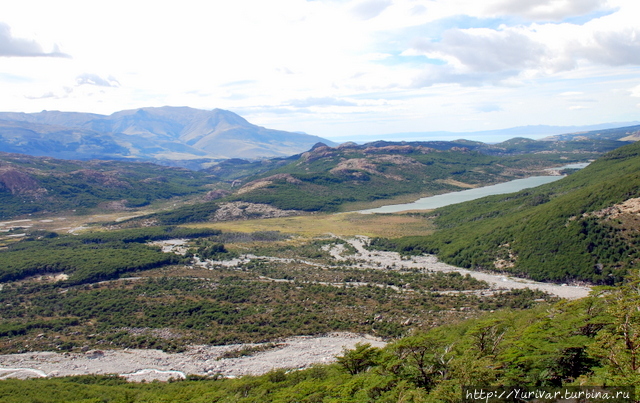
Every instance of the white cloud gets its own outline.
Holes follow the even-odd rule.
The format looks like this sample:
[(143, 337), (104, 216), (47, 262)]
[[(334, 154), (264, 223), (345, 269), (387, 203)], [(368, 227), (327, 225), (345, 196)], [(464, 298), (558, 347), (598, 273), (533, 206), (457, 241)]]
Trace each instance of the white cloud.
[(99, 76), (100, 75), (94, 74), (85, 73), (80, 75), (76, 79), (76, 83), (79, 85), (92, 85), (106, 87), (117, 87), (121, 85), (114, 77), (110, 76), (106, 79)]
[(487, 2), (486, 10), (490, 13), (500, 15), (517, 15), (531, 20), (560, 21), (567, 17), (580, 16), (602, 9), (606, 6), (607, 0), (499, 0), (492, 2)]
[(491, 112), (498, 112), (503, 110), (503, 109), (500, 105), (496, 104), (482, 104), (475, 107), (478, 112), (488, 113)]
[[(356, 132), (438, 130), (466, 125), (503, 125), (536, 123), (527, 120), (527, 113), (549, 120), (541, 123), (560, 123), (563, 119), (624, 119), (631, 109), (637, 114), (629, 89), (637, 85), (637, 67), (640, 66), (638, 0), (237, 0), (233, 2), (185, 0), (179, 3), (123, 0), (20, 0), (3, 5), (0, 52), (8, 53), (8, 44), (23, 50), (54, 54), (56, 43), (74, 58), (2, 57), (0, 110), (38, 111), (46, 108), (106, 113), (140, 106), (186, 105), (205, 109), (219, 107), (249, 113), (249, 119), (263, 125), (273, 123), (286, 130), (300, 130), (325, 136), (337, 130)], [(576, 108), (588, 99), (593, 108), (587, 112)], [(632, 89), (631, 95), (638, 96), (640, 89)], [(519, 106), (523, 98), (532, 104)]]
[(12, 35), (10, 26), (4, 23), (0, 22), (0, 56), (9, 57), (63, 57), (68, 58), (70, 56), (61, 52), (56, 44), (51, 52), (43, 51), (42, 46), (33, 40), (17, 38)]
[(437, 42), (424, 41), (416, 43), (414, 48), (432, 58), (448, 60), (455, 66), (464, 71), (481, 72), (500, 72), (512, 70), (518, 70), (529, 67), (537, 63), (544, 55), (546, 48), (518, 28), (514, 29), (497, 30), (482, 28), (484, 29), (453, 29), (445, 32), (441, 41)]
[(357, 104), (351, 101), (343, 99), (339, 99), (332, 97), (310, 97), (305, 99), (298, 99), (289, 101), (287, 104), (298, 108), (303, 108), (317, 106), (321, 107), (332, 106), (356, 106)]
[[(428, 57), (446, 61), (447, 65), (438, 67), (428, 66), (419, 74), (414, 82), (429, 86), (439, 82), (456, 82), (463, 85), (509, 84), (549, 77), (561, 72), (583, 69), (588, 66), (609, 66), (640, 65), (640, 29), (635, 20), (629, 19), (629, 7), (617, 13), (600, 17), (581, 25), (566, 23), (536, 23), (528, 26), (520, 25), (509, 26), (504, 24), (497, 28), (455, 28), (445, 31), (440, 39), (419, 39), (403, 54), (422, 54)], [(515, 1), (509, 3), (512, 8), (523, 6), (524, 2)], [(581, 7), (596, 6), (595, 2), (585, 2)], [(531, 4), (547, 4), (543, 1)], [(575, 11), (582, 10), (577, 4)], [(560, 6), (567, 2), (558, 2)]]
[(583, 95), (584, 93), (580, 91), (569, 91), (561, 93), (560, 92), (559, 96), (566, 97), (570, 97)]
[(368, 20), (372, 18), (376, 17), (392, 4), (391, 0), (366, 0), (356, 5), (351, 9), (351, 13), (361, 20)]
[(585, 58), (590, 61), (612, 66), (623, 65), (640, 65), (640, 27), (628, 27), (619, 31), (604, 31), (594, 32), (592, 37), (590, 43), (583, 47), (575, 50), (576, 56)]

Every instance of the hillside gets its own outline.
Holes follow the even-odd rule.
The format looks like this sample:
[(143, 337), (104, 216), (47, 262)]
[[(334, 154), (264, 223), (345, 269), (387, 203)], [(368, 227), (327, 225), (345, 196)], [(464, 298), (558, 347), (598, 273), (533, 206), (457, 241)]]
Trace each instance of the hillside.
[(436, 194), (496, 183), (538, 174), (546, 174), (543, 169), (572, 162), (585, 161), (600, 155), (602, 151), (616, 148), (619, 143), (598, 146), (581, 144), (561, 143), (561, 146), (548, 143), (535, 143), (545, 146), (541, 148), (515, 140), (507, 144), (490, 145), (465, 141), (405, 143), (377, 142), (360, 145), (346, 143), (337, 147), (330, 147), (320, 144), (297, 158), (282, 162), (281, 166), (256, 176), (246, 178), (231, 198), (239, 201), (269, 204), (279, 208), (312, 211), (334, 211), (351, 202), (368, 202), (409, 194)]
[(637, 268), (640, 257), (638, 214), (640, 210), (640, 143), (634, 143), (608, 153), (584, 169), (556, 182), (510, 195), (495, 196), (442, 208), (434, 211), (431, 216), (439, 230), (430, 236), (400, 239), (391, 241), (377, 240), (372, 246), (406, 251), (437, 253), (442, 260), (463, 267), (492, 270), (530, 277), (537, 280), (564, 282), (581, 281), (608, 284), (616, 283), (631, 269)]
[(0, 152), (0, 220), (22, 215), (36, 213), (42, 214), (66, 210), (74, 210), (78, 213), (100, 206), (102, 212), (109, 211), (120, 211), (147, 205), (154, 201), (205, 193), (212, 190), (211, 185), (219, 181), (204, 173), (175, 167), (164, 167), (148, 163), (113, 161), (70, 161), (44, 157), (36, 157), (20, 154), (12, 154)]
[[(393, 342), (382, 348), (370, 343), (360, 343), (338, 355), (336, 363), (316, 365), (304, 369), (276, 368), (259, 376), (226, 377), (214, 371), (206, 375), (190, 374), (173, 382), (133, 383), (122, 377), (99, 375), (25, 380), (0, 380), (0, 392), (8, 402), (47, 401), (52, 395), (60, 401), (79, 402), (109, 398), (113, 401), (172, 402), (232, 401), (237, 402), (343, 402), (347, 403), (376, 402), (454, 403), (480, 401), (510, 401), (487, 398), (489, 391), (522, 396), (551, 395), (562, 399), (518, 399), (512, 401), (600, 401), (637, 402), (639, 380), (636, 343), (639, 326), (636, 306), (638, 302), (638, 276), (620, 289), (602, 290), (596, 295), (577, 301), (548, 304), (529, 310), (501, 310), (459, 323), (433, 327)], [(579, 399), (580, 395), (609, 392), (609, 399)], [(252, 352), (248, 347), (245, 352), (257, 360), (267, 357), (269, 352)], [(94, 353), (89, 355), (93, 362), (104, 359)], [(465, 390), (476, 393), (476, 399), (466, 397)], [(29, 354), (33, 359), (46, 359), (43, 355)], [(287, 346), (276, 345), (269, 348), (285, 350)], [(203, 355), (203, 348), (188, 353)], [(87, 362), (86, 357), (78, 356), (77, 362)], [(221, 356), (220, 362), (234, 361)]]
[(626, 141), (636, 141), (640, 140), (640, 125), (636, 125), (634, 126), (629, 126), (625, 127), (596, 130), (584, 131), (551, 136), (542, 139), (542, 141), (563, 141), (586, 140), (603, 140)]
[[(307, 152), (289, 157), (250, 162), (245, 160), (233, 159), (221, 162), (203, 172), (217, 179), (231, 184), (229, 191), (201, 204), (193, 204), (150, 216), (159, 223), (170, 225), (191, 222), (230, 219), (243, 219), (270, 216), (294, 215), (303, 212), (329, 212), (359, 209), (400, 197), (411, 201), (421, 197), (493, 184), (536, 175), (550, 175), (548, 168), (561, 166), (574, 162), (585, 162), (598, 157), (604, 152), (628, 143), (615, 141), (537, 142), (527, 139), (513, 139), (508, 142), (492, 145), (462, 140), (451, 142), (377, 142), (360, 145), (348, 142), (333, 148), (320, 142)], [(235, 210), (231, 215), (224, 212), (230, 209)]]
[[(135, 160), (133, 153), (204, 152), (170, 139), (183, 132), (183, 137), (194, 144), (216, 143), (208, 136), (195, 136), (201, 129), (181, 125), (205, 115), (220, 137), (234, 138), (235, 148), (239, 149), (237, 129), (222, 130), (238, 124), (249, 124), (238, 116), (224, 111), (212, 113), (186, 108), (159, 108), (155, 110), (126, 111), (105, 119), (97, 115), (51, 112), (36, 114), (4, 114), (16, 121), (0, 121), (0, 126), (13, 130), (7, 150), (22, 150), (31, 154), (53, 154), (68, 158), (75, 155), (84, 158), (117, 156), (120, 161), (69, 161), (15, 154), (0, 153), (0, 217), (5, 218), (38, 212), (93, 208), (99, 205), (108, 210), (137, 207), (160, 199), (209, 192), (205, 200), (267, 204), (277, 209), (304, 211), (336, 211), (353, 202), (370, 202), (405, 195), (429, 195), (500, 182), (537, 174), (547, 174), (544, 168), (589, 160), (627, 143), (614, 140), (594, 140), (543, 142), (518, 138), (492, 145), (464, 140), (420, 142), (376, 142), (359, 145), (349, 142), (334, 148), (319, 142), (302, 154), (258, 160), (234, 158), (224, 159), (203, 170), (165, 169), (158, 165), (121, 161), (125, 154)], [(203, 220), (215, 210), (216, 202), (186, 208)], [(213, 164), (206, 158), (180, 162), (192, 167)], [(67, 129), (56, 125), (66, 123), (92, 129)], [(125, 133), (107, 134), (93, 130), (120, 130)]]
[(198, 167), (216, 160), (238, 157), (248, 159), (287, 156), (306, 151), (319, 141), (332, 144), (329, 140), (310, 135), (269, 129), (252, 124), (233, 112), (217, 109), (208, 111), (184, 107), (162, 107), (120, 111), (108, 116), (74, 112), (45, 111), (38, 113), (0, 113), (0, 147), (3, 151), (70, 159), (136, 159), (162, 162), (166, 164), (183, 165)]

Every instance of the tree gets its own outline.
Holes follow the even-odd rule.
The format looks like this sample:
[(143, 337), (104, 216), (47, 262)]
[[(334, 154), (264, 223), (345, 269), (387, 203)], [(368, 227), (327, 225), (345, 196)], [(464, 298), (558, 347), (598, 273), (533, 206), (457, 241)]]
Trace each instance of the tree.
[(608, 307), (607, 312), (610, 318), (610, 323), (597, 334), (595, 342), (591, 347), (589, 351), (591, 355), (602, 360), (605, 371), (600, 373), (604, 380), (625, 380), (632, 384), (640, 384), (640, 274), (636, 272), (628, 277), (628, 279), (621, 287), (604, 290), (603, 297)]
[(396, 358), (395, 368), (389, 368), (399, 376), (410, 380), (418, 386), (422, 387), (429, 390), (443, 380), (447, 379), (450, 371), (450, 363), (454, 356), (453, 348), (454, 344), (441, 334), (437, 334), (432, 332), (417, 335), (404, 338), (392, 346), (391, 350)]
[(368, 343), (363, 344), (358, 342), (353, 350), (343, 349), (343, 355), (336, 357), (339, 364), (348, 372), (353, 375), (363, 372), (376, 365), (377, 365), (381, 350), (379, 348), (373, 347)]

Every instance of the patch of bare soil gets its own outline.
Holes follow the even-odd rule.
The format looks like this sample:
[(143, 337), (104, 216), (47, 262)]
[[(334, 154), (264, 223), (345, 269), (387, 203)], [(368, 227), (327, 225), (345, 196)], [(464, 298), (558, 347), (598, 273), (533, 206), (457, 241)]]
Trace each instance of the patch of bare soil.
[(584, 215), (592, 215), (601, 218), (615, 219), (624, 214), (633, 214), (637, 215), (640, 214), (640, 198), (632, 198), (623, 202), (592, 213), (586, 214)]

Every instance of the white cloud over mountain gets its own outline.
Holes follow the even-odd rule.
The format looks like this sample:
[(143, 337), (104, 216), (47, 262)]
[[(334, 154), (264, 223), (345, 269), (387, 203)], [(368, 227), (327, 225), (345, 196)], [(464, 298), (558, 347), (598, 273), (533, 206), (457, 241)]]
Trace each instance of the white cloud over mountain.
[[(473, 130), (532, 124), (578, 125), (612, 121), (636, 120), (640, 110), (632, 89), (640, 85), (640, 22), (640, 3), (636, 0), (294, 0), (214, 2), (186, 1), (179, 3), (115, 0), (103, 2), (25, 0), (2, 6), (0, 17), (0, 79), (0, 110), (38, 111), (44, 109), (76, 110), (101, 113), (144, 106), (181, 105), (209, 109), (218, 107), (238, 111), (259, 124), (291, 131), (300, 130), (322, 136), (428, 130)], [(556, 95), (580, 91), (584, 99), (598, 100), (583, 108), (573, 98)], [(67, 56), (74, 58), (27, 56)]]

